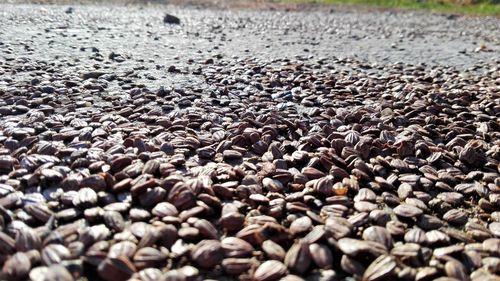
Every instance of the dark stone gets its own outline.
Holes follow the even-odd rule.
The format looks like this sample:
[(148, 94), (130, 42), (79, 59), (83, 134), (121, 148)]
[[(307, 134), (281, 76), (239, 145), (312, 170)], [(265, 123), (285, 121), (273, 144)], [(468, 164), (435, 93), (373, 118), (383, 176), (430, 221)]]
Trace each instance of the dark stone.
[(168, 14), (167, 13), (164, 17), (163, 22), (167, 24), (180, 24), (180, 19), (178, 17)]

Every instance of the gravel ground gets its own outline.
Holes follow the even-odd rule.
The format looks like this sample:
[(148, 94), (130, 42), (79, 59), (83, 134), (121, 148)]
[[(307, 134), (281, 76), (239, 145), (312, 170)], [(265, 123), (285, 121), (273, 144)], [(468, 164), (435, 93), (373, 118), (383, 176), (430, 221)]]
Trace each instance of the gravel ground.
[[(155, 64), (166, 65), (176, 62), (184, 64), (189, 59), (202, 59), (220, 55), (226, 58), (237, 56), (243, 58), (249, 57), (265, 59), (303, 57), (327, 58), (336, 57), (356, 58), (364, 61), (383, 64), (398, 62), (417, 64), (452, 66), (468, 68), (486, 61), (498, 60), (499, 55), (500, 21), (494, 18), (455, 17), (448, 15), (431, 15), (426, 13), (364, 12), (359, 13), (347, 10), (330, 11), (325, 8), (304, 12), (295, 11), (237, 10), (218, 10), (174, 7), (168, 6), (131, 6), (127, 7), (107, 6), (77, 6), (73, 14), (65, 14), (66, 6), (2, 5), (1, 36), (5, 57), (22, 56), (31, 59), (43, 59), (50, 60), (57, 56), (68, 59), (88, 59), (92, 47), (96, 47), (105, 58), (112, 52), (130, 56), (129, 62), (135, 64), (141, 60), (153, 59)], [(182, 18), (182, 25), (171, 27), (162, 24), (162, 16), (168, 11)], [(475, 52), (480, 46), (486, 47), (483, 51)]]
[[(272, 9), (267, 4), (239, 10), (223, 1), (218, 7), (151, 5), (56, 5), (0, 4), (0, 227), (0, 280), (201, 280), (205, 278), (266, 281), (290, 280), (498, 280), (500, 271), (500, 121), (500, 19), (389, 11), (353, 11), (348, 9), (306, 6)], [(166, 12), (180, 17), (181, 24), (163, 24)]]

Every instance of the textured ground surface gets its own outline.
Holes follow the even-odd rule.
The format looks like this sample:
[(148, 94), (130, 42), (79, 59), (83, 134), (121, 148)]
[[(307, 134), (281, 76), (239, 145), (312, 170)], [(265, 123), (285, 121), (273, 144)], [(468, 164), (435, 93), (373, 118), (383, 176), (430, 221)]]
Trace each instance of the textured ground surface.
[[(141, 65), (150, 68), (148, 59), (159, 65), (168, 65), (177, 61), (184, 65), (188, 59), (200, 60), (218, 55), (228, 58), (233, 56), (269, 59), (299, 56), (320, 58), (325, 57), (356, 57), (371, 62), (382, 63), (405, 62), (456, 66), (467, 68), (499, 57), (499, 20), (491, 18), (450, 17), (445, 15), (431, 15), (423, 13), (362, 12), (318, 10), (305, 12), (216, 10), (159, 6), (142, 7), (78, 6), (72, 14), (65, 14), (66, 6), (2, 5), (1, 32), (3, 57), (24, 57), (30, 59), (51, 59), (56, 56), (69, 61), (79, 59), (85, 61), (92, 53), (92, 47), (96, 47), (105, 58), (113, 51), (131, 57), (123, 64), (124, 68), (145, 60)], [(182, 26), (164, 26), (161, 18), (166, 10), (182, 18)], [(473, 52), (482, 46), (487, 48), (483, 51)], [(90, 65), (78, 64), (83, 68)]]
[[(0, 246), (1, 280), (70, 280), (78, 278), (93, 280), (195, 280), (207, 277), (263, 281), (280, 280), (332, 280), (346, 278), (362, 280), (497, 280), (500, 269), (499, 107), (500, 19), (403, 12), (358, 12), (338, 8), (268, 9), (267, 5), (244, 9), (186, 6), (52, 5), (0, 4)], [(181, 18), (180, 26), (162, 23), (166, 11)]]

